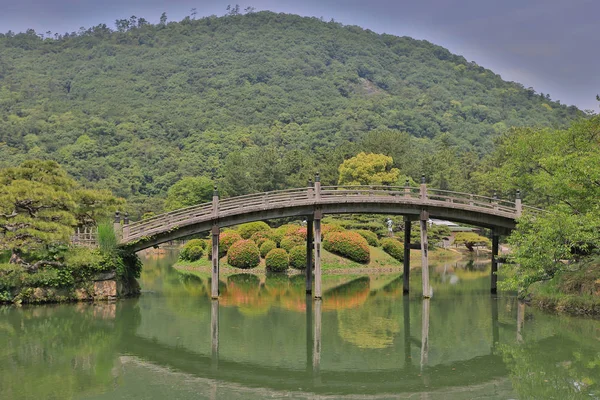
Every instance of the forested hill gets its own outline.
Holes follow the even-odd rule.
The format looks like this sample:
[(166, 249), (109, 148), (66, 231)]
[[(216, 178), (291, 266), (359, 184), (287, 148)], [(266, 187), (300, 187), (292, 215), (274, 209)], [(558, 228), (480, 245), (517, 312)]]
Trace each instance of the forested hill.
[[(341, 159), (357, 149), (350, 144), (360, 142), (369, 131), (403, 131), (418, 139), (414, 150), (427, 153), (439, 143), (483, 154), (490, 149), (494, 136), (512, 126), (533, 125), (564, 126), (581, 113), (575, 107), (567, 107), (518, 84), (505, 82), (496, 74), (428, 42), (376, 33), (356, 27), (291, 15), (261, 12), (151, 25), (138, 18), (119, 21), (115, 30), (103, 25), (73, 33), (45, 39), (33, 32), (0, 35), (0, 167), (15, 164), (25, 158), (54, 158), (77, 178), (97, 187), (106, 187), (136, 203), (160, 196), (181, 177), (203, 175), (220, 179), (231, 193), (276, 188), (305, 183), (307, 174), (322, 168), (325, 180), (335, 180), (335, 170)], [(418, 174), (417, 153), (410, 162), (394, 159), (407, 174)]]

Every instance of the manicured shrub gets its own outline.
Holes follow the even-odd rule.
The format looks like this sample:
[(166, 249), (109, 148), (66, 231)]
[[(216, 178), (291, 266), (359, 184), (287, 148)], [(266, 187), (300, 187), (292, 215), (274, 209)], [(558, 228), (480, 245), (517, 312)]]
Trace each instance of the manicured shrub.
[(360, 234), (361, 236), (365, 238), (370, 246), (379, 247), (380, 243), (378, 239), (377, 234), (371, 231), (367, 230), (356, 230), (355, 232)]
[(325, 237), (328, 233), (333, 232), (341, 232), (345, 230), (341, 225), (335, 224), (322, 224), (321, 229), (322, 237)]
[(182, 248), (179, 255), (179, 259), (186, 261), (195, 261), (199, 259), (203, 256), (206, 245), (206, 241), (201, 239), (192, 239), (185, 244)]
[(381, 244), (384, 251), (395, 259), (399, 261), (404, 261), (404, 247), (402, 243), (395, 239), (389, 238), (385, 238), (381, 240)]
[(261, 257), (265, 258), (268, 253), (272, 250), (276, 248), (277, 246), (275, 242), (269, 239), (265, 239), (267, 240), (260, 246), (260, 253)]
[(300, 227), (299, 225), (287, 224), (279, 227), (273, 230), (272, 230), (271, 234), (269, 238), (277, 243), (278, 247), (279, 246), (282, 239), (290, 233), (291, 233), (299, 229)]
[(280, 249), (274, 248), (266, 255), (265, 260), (266, 270), (273, 272), (281, 272), (286, 271), (288, 267), (289, 261), (288, 253), (284, 249)]
[(307, 236), (307, 228), (305, 227), (297, 227), (294, 229), (290, 229), (288, 230), (286, 235), (284, 236), (289, 236), (301, 238), (301, 239), (306, 240)]
[(357, 262), (364, 263), (368, 263), (370, 260), (370, 250), (366, 239), (356, 232), (346, 231), (344, 232), (331, 232), (326, 235), (323, 241), (323, 245), (324, 249), (331, 252), (350, 259)]
[(253, 268), (259, 265), (260, 261), (260, 255), (259, 250), (255, 243), (251, 240), (241, 240), (232, 244), (227, 253), (227, 260), (228, 264), (234, 267), (246, 269)]
[(235, 231), (230, 230), (223, 232), (219, 235), (219, 257), (223, 257), (227, 254), (230, 247), (235, 243), (242, 240), (242, 238), (239, 233)]
[(289, 252), (292, 248), (302, 244), (305, 243), (306, 238), (305, 240), (300, 236), (286, 236), (281, 240), (280, 244), (280, 248), (281, 248)]
[(272, 239), (272, 235), (273, 236), (271, 231), (259, 231), (261, 232), (256, 232), (252, 235), (250, 239), (254, 241), (260, 249), (260, 247), (266, 240), (271, 240), (275, 242), (275, 243), (277, 242)]
[(240, 225), (237, 230), (243, 239), (251, 239), (252, 235), (258, 232), (263, 232), (263, 231), (267, 232), (271, 230), (271, 229), (266, 223), (261, 221), (256, 221), (258, 222), (253, 222)]
[(292, 248), (289, 253), (289, 263), (292, 268), (299, 269), (306, 269), (306, 260), (307, 262), (306, 253), (306, 246), (300, 245)]

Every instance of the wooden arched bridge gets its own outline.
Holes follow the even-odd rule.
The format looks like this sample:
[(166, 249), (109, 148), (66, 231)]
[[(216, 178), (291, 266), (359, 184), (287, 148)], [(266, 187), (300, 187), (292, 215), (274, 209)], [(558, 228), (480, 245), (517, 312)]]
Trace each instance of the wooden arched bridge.
[[(287, 217), (305, 217), (308, 225), (307, 260), (311, 264), (314, 249), (315, 297), (321, 297), (321, 220), (324, 214), (357, 213), (403, 215), (405, 219), (404, 243), (405, 247), (404, 267), (405, 291), (407, 291), (410, 268), (410, 239), (411, 221), (419, 220), (421, 224), (421, 240), (423, 263), (423, 290), (426, 297), (430, 296), (427, 262), (427, 220), (432, 217), (489, 228), (493, 230), (493, 254), (492, 291), (496, 291), (495, 256), (498, 252), (498, 236), (509, 233), (516, 226), (516, 220), (524, 212), (519, 194), (514, 201), (506, 201), (496, 198), (427, 188), (424, 182), (419, 187), (371, 186), (321, 186), (318, 175), (314, 184), (310, 181), (308, 187), (245, 195), (220, 200), (216, 188), (212, 202), (198, 205), (163, 214), (138, 222), (121, 224), (120, 218), (115, 224), (122, 232), (120, 243), (124, 247), (137, 251), (183, 237), (202, 232), (212, 231), (213, 278), (212, 295), (218, 298), (218, 276), (219, 270), (218, 241), (220, 228), (249, 222)], [(307, 293), (312, 290), (312, 266), (307, 264)]]

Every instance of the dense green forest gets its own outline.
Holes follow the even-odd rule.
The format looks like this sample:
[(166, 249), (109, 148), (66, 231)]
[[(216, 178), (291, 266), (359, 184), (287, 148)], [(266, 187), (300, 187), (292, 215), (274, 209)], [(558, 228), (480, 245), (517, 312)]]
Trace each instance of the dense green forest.
[(271, 12), (252, 12), (242, 15), (235, 10), (222, 17), (186, 18), (179, 22), (167, 22), (165, 14), (156, 26), (141, 18), (118, 20), (114, 29), (101, 25), (62, 35), (39, 35), (34, 32), (0, 34), (0, 167), (14, 166), (29, 158), (55, 159), (77, 180), (95, 189), (108, 189), (127, 200), (134, 218), (148, 211), (161, 211), (168, 189), (184, 176), (204, 176), (218, 182), (223, 194), (230, 195), (304, 185), (308, 177), (320, 170), (324, 184), (337, 183), (339, 164), (362, 151), (390, 155), (402, 175), (417, 179), (424, 172), (434, 186), (472, 191), (471, 167), (493, 149), (494, 139), (514, 125), (562, 128), (583, 115), (579, 110), (551, 100), (549, 96), (504, 80), (493, 72), (429, 42), (376, 33), (354, 26)]

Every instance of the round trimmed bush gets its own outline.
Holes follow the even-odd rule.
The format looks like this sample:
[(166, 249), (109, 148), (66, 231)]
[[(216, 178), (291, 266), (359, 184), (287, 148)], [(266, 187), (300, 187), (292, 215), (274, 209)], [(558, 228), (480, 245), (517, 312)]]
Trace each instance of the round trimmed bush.
[(284, 237), (292, 235), (301, 228), (299, 225), (291, 224), (287, 224), (281, 226), (276, 229), (273, 230), (270, 238), (273, 240), (280, 246), (280, 242), (282, 241)]
[(227, 260), (228, 264), (236, 268), (249, 269), (258, 266), (260, 262), (260, 255), (259, 250), (255, 243), (251, 240), (241, 240), (232, 244), (227, 253)]
[(286, 236), (281, 240), (280, 244), (280, 248), (281, 248), (289, 252), (292, 248), (302, 244), (305, 243), (306, 238), (305, 240), (300, 236)]
[(261, 232), (256, 232), (252, 235), (250, 239), (254, 241), (259, 247), (267, 240), (272, 240), (272, 232), (270, 231), (259, 231)]
[(361, 236), (365, 238), (370, 246), (379, 247), (380, 243), (378, 239), (377, 234), (371, 231), (362, 229), (364, 230), (356, 230), (355, 232), (360, 234)]
[[(299, 269), (306, 269), (306, 260), (307, 262), (306, 253), (306, 246), (300, 245), (301, 246), (296, 246), (291, 249), (289, 253), (289, 263), (292, 268)], [(314, 260), (314, 253), (313, 258)]]
[(346, 230), (340, 225), (334, 224), (322, 224), (321, 229), (322, 237), (326, 236), (328, 233), (333, 232), (342, 232)]
[(260, 247), (260, 253), (261, 257), (265, 258), (268, 253), (272, 250), (276, 248), (277, 246), (275, 242), (269, 239), (265, 240)]
[(239, 241), (243, 240), (239, 233), (230, 229), (229, 231), (222, 232), (219, 236), (219, 257), (225, 256), (228, 252), (229, 248), (235, 243)]
[(280, 249), (274, 248), (266, 255), (265, 260), (266, 270), (273, 272), (282, 272), (287, 270), (289, 261), (288, 253), (284, 249)]
[(360, 263), (368, 263), (370, 260), (370, 250), (366, 239), (356, 232), (348, 231), (343, 232), (331, 232), (326, 235), (323, 241), (323, 246), (325, 250)]
[(266, 223), (261, 221), (256, 221), (258, 222), (253, 222), (240, 225), (237, 230), (240, 235), (241, 235), (243, 239), (251, 239), (252, 235), (258, 232), (263, 232), (263, 231), (267, 232), (271, 229)]
[(399, 261), (404, 261), (404, 248), (403, 244), (399, 241), (391, 238), (386, 238), (381, 240), (381, 244), (384, 251), (395, 259)]
[(195, 261), (199, 259), (203, 256), (206, 246), (206, 242), (201, 239), (192, 239), (185, 244), (182, 248), (179, 255), (179, 259), (186, 261)]

